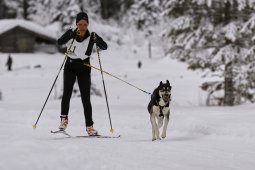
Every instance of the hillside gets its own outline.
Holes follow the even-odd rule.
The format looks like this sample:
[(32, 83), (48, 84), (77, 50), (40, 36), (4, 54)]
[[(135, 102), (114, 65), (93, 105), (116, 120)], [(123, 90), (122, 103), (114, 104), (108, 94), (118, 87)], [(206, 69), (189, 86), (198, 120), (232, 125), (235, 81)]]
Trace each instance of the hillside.
[[(147, 59), (146, 50), (142, 50), (136, 55), (129, 51), (137, 46), (120, 47), (110, 42), (108, 50), (101, 53), (101, 57), (104, 69), (109, 72), (147, 91), (152, 92), (159, 82), (168, 79), (173, 87), (172, 92), (171, 115), (166, 139), (159, 141), (151, 142), (151, 127), (146, 107), (151, 97), (105, 74), (105, 79), (113, 125), (115, 135), (121, 134), (120, 139), (73, 139), (60, 135), (50, 134), (50, 130), (54, 130), (59, 126), (60, 100), (54, 99), (54, 91), (51, 96), (36, 129), (32, 129), (32, 124), (34, 124), (55, 77), (63, 60), (63, 54), (50, 55), (41, 53), (29, 54), (12, 54), (14, 59), (14, 71), (10, 72), (5, 71), (4, 66), (7, 54), (0, 53), (0, 88), (3, 94), (3, 99), (0, 103), (0, 111), (1, 115), (0, 124), (0, 170), (13, 170), (17, 169), (24, 170), (32, 169), (43, 170), (57, 169), (61, 170), (76, 169), (124, 169), (195, 170), (229, 170), (254, 169), (255, 165), (253, 159), (255, 152), (254, 105), (247, 105), (232, 107), (204, 107), (204, 96), (199, 87), (201, 80), (199, 73), (188, 71), (186, 65), (162, 56), (155, 56), (155, 59)], [(105, 101), (103, 97), (92, 96), (93, 115), (96, 129), (102, 134), (111, 135), (109, 131), (110, 127), (107, 112)], [(70, 112), (68, 132), (73, 135), (81, 135), (85, 133), (83, 110), (80, 98), (72, 98)], [(98, 71), (92, 70), (92, 82), (103, 92), (101, 76)], [(57, 83), (58, 95), (61, 91), (62, 81), (62, 72)], [(97, 67), (98, 63), (95, 52), (92, 56), (92, 64)], [(137, 60), (142, 60), (142, 69), (137, 68)], [(33, 68), (40, 63), (41, 68)]]

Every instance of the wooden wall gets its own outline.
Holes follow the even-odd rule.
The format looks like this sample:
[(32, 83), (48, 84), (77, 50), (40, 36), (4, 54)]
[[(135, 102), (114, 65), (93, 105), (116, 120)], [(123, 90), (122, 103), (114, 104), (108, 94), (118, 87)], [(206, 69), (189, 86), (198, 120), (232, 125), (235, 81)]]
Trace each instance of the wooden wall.
[[(16, 53), (23, 52), (34, 52), (34, 46), (38, 37), (41, 39), (44, 39), (43, 36), (27, 30), (23, 28), (19, 27), (16, 27), (0, 35), (0, 51), (3, 52), (18, 52)], [(45, 38), (46, 42), (47, 40), (47, 38)]]

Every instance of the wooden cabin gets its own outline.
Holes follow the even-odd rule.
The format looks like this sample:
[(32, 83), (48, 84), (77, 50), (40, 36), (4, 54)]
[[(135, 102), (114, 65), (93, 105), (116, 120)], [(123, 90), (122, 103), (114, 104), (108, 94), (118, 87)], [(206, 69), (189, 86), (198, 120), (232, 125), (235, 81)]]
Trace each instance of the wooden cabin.
[[(54, 52), (54, 47), (56, 53), (58, 50), (56, 46), (56, 33), (41, 26), (33, 22), (24, 20), (14, 19), (3, 19), (5, 20), (0, 20), (0, 52), (9, 52), (13, 53), (34, 52), (38, 50), (48, 49), (44, 52)], [(50, 49), (52, 49), (50, 51), (46, 51)]]

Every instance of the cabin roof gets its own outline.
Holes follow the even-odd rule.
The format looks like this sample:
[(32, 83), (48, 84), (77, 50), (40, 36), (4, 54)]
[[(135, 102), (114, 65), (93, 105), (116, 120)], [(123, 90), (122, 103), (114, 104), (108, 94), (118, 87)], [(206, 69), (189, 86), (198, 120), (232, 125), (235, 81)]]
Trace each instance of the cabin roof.
[(55, 32), (44, 27), (31, 21), (24, 20), (20, 19), (3, 19), (1, 20), (0, 21), (0, 35), (16, 27), (20, 27), (34, 33), (38, 34), (42, 36), (49, 37), (47, 38), (53, 39), (55, 40), (57, 36), (56, 32)]

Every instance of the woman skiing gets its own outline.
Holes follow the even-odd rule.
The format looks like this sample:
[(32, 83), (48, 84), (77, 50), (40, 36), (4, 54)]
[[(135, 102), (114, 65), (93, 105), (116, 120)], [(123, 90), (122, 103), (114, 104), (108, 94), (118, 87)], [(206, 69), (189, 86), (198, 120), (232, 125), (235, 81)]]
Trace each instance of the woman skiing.
[(93, 128), (92, 109), (90, 97), (91, 81), (91, 68), (84, 65), (83, 63), (90, 64), (90, 56), (92, 52), (93, 46), (95, 43), (102, 50), (107, 50), (107, 45), (101, 37), (94, 33), (91, 34), (88, 29), (89, 22), (88, 15), (84, 12), (79, 12), (76, 17), (76, 24), (77, 28), (73, 30), (71, 28), (61, 36), (57, 41), (58, 45), (66, 44), (67, 48), (67, 59), (64, 68), (64, 86), (63, 95), (61, 103), (61, 120), (59, 128), (62, 132), (67, 128), (68, 122), (68, 117), (70, 101), (74, 84), (77, 77), (79, 87), (84, 111), (86, 130), (89, 136), (98, 135), (98, 132)]

